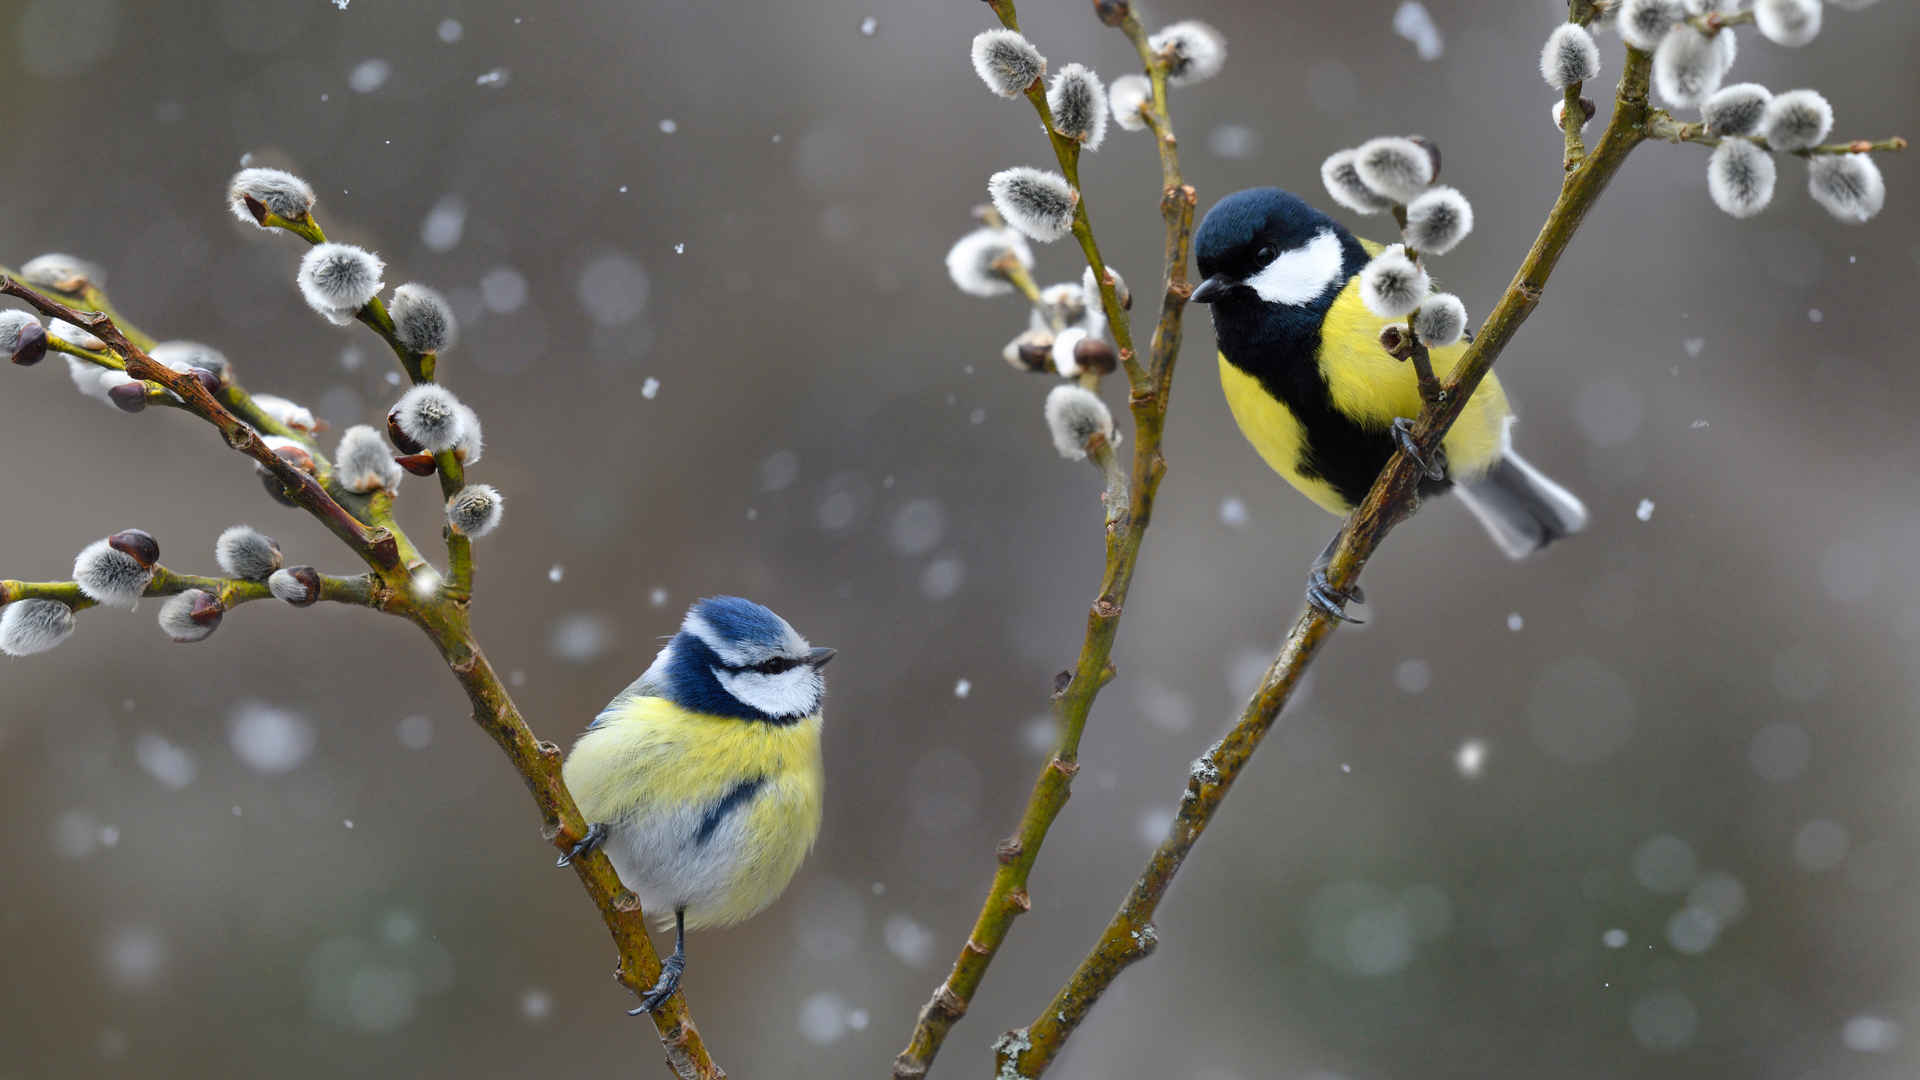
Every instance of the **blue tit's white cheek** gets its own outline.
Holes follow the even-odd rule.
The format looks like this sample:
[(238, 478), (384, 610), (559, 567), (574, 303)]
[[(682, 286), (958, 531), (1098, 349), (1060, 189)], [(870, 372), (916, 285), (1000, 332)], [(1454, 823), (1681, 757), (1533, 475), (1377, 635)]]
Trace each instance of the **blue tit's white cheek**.
[(1344, 263), (1344, 255), (1340, 241), (1330, 229), (1323, 229), (1305, 245), (1281, 253), (1246, 282), (1266, 302), (1293, 305), (1305, 305), (1319, 298), (1340, 278)]
[(824, 680), (816, 669), (805, 665), (774, 674), (751, 671), (734, 672), (719, 668), (712, 669), (716, 678), (727, 692), (740, 701), (774, 718), (789, 719), (811, 715), (819, 709)]

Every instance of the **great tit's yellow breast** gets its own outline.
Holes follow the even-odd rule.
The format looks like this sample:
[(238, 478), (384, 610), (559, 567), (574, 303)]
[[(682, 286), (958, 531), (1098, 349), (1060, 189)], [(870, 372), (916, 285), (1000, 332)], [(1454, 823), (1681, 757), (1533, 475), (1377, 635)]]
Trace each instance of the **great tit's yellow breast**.
[(1222, 388), (1230, 410), (1245, 437), (1271, 468), (1307, 497), (1332, 513), (1345, 514), (1348, 508), (1337, 490), (1321, 478), (1304, 473), (1301, 468), (1308, 441), (1306, 429), (1283, 402), (1267, 392), (1257, 378), (1235, 366), (1221, 353), (1218, 358)]

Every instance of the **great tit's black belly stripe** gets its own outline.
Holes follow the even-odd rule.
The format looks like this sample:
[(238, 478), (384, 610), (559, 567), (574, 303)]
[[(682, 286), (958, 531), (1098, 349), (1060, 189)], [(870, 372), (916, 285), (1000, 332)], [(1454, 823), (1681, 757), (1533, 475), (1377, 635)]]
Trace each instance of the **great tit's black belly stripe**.
[(753, 798), (766, 783), (765, 776), (757, 776), (739, 782), (706, 810), (697, 828), (693, 841), (696, 846), (704, 845), (730, 815), (737, 811)]
[[(1365, 428), (1337, 410), (1316, 358), (1321, 342), (1319, 314), (1297, 309), (1266, 308), (1229, 333), (1220, 333), (1221, 351), (1229, 363), (1257, 379), (1266, 391), (1285, 406), (1302, 427), (1305, 439), (1296, 467), (1303, 476), (1323, 480), (1336, 491), (1350, 509), (1361, 502), (1398, 446), (1387, 430)], [(1421, 495), (1439, 494), (1451, 487), (1450, 480), (1421, 480)], [(1216, 307), (1216, 321), (1231, 314)]]

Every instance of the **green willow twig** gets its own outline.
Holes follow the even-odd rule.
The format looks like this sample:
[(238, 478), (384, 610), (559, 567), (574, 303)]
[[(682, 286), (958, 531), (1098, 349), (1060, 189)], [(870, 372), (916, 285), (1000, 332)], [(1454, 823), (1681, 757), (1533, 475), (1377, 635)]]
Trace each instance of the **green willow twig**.
[(1877, 140), (1859, 139), (1820, 145), (1808, 148), (1785, 151), (1773, 148), (1764, 137), (1751, 135), (1715, 136), (1708, 133), (1703, 123), (1679, 121), (1663, 110), (1655, 110), (1648, 116), (1646, 137), (1676, 144), (1689, 143), (1716, 147), (1726, 139), (1743, 139), (1771, 153), (1788, 153), (1805, 159), (1820, 155), (1839, 155), (1876, 152), (1898, 152), (1908, 149), (1908, 140), (1900, 135)]
[[(213, 594), (228, 611), (240, 604), (270, 598), (271, 594), (265, 582), (178, 573), (157, 565), (151, 580), (142, 595), (148, 597), (171, 596), (194, 588)], [(0, 579), (0, 605), (27, 599), (55, 599), (76, 612), (97, 606), (97, 602), (83, 593), (76, 581), (30, 582)], [(319, 575), (321, 586), (318, 600), (365, 606), (372, 604), (372, 585), (377, 579), (371, 575), (353, 576)]]
[[(1061, 673), (1052, 700), (1060, 740), (1036, 781), (1014, 833), (998, 844), (996, 872), (971, 931), (949, 973), (919, 1013), (908, 1043), (893, 1062), (892, 1077), (905, 1080), (924, 1076), (954, 1025), (964, 1014), (1017, 916), (1031, 908), (1027, 882), (1046, 836), (1069, 797), (1072, 779), (1079, 769), (1078, 748), (1094, 698), (1114, 676), (1111, 653), (1166, 463), (1162, 451), (1162, 436), (1190, 287), (1187, 272), (1196, 195), (1183, 181), (1166, 102), (1165, 58), (1152, 53), (1138, 20), (1129, 13), (1118, 24), (1136, 48), (1154, 88), (1150, 114), (1162, 169), (1163, 190), (1160, 205), (1166, 229), (1164, 297), (1145, 365), (1134, 356), (1129, 322), (1094, 242), (1084, 199), (1076, 206), (1074, 228), (1095, 278), (1130, 385), (1129, 406), (1136, 425), (1130, 473), (1122, 475), (1111, 446), (1095, 459), (1106, 477), (1105, 557), (1100, 590), (1090, 610), (1080, 651), (1072, 670)], [(1068, 177), (1078, 190), (1078, 144), (1055, 133), (1044, 95), (1037, 86), (1029, 92)], [(1018, 29), (1012, 0), (993, 0), (992, 7), (1005, 27)]]
[[(1007, 1033), (995, 1047), (1002, 1076), (1038, 1077), (1052, 1062), (1087, 1014), (1124, 970), (1153, 951), (1159, 939), (1151, 918), (1180, 868), (1338, 622), (1311, 605), (1300, 617), (1231, 730), (1191, 767), (1175, 821), (1088, 955), (1030, 1025)], [(1610, 123), (1588, 155), (1564, 179), (1561, 191), (1516, 275), (1456, 367), (1443, 399), (1426, 405), (1411, 432), (1422, 458), (1436, 448), (1490, 368), (1539, 302), (1552, 271), (1586, 215), (1634, 148), (1649, 137), (1647, 94), (1650, 54), (1629, 48)], [(1411, 512), (1423, 468), (1403, 450), (1390, 459), (1365, 498), (1344, 525), (1325, 573), (1337, 592), (1354, 587), (1361, 570), (1392, 528)]]

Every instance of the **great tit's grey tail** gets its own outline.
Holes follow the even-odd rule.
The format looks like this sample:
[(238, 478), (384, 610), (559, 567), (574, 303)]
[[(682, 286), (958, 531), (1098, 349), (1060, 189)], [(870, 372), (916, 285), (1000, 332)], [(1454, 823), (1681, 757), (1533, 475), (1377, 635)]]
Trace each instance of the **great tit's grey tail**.
[(1538, 471), (1509, 448), (1498, 462), (1484, 475), (1453, 488), (1498, 546), (1511, 559), (1521, 559), (1556, 540), (1581, 531), (1588, 523), (1588, 511), (1576, 496)]

